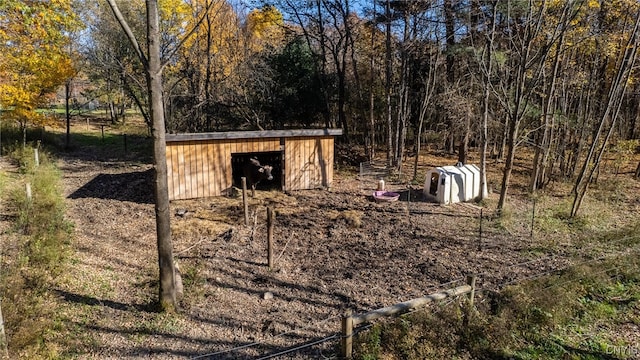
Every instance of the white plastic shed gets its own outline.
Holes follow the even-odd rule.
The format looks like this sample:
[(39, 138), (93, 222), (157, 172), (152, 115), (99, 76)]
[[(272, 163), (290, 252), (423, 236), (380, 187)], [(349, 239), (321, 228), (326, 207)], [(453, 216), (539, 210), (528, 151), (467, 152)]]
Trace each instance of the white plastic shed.
[(480, 195), (480, 173), (479, 168), (475, 165), (461, 165), (457, 166), (449, 166), (437, 167), (428, 171), (426, 175), (424, 189), (424, 193), (427, 198), (443, 204), (449, 204), (459, 202), (471, 201)]

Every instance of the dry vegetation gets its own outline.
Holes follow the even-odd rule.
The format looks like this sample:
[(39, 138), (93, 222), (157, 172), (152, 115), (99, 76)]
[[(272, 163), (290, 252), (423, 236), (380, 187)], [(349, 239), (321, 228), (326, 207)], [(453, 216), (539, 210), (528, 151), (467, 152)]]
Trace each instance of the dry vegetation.
[[(518, 158), (508, 209), (499, 217), (493, 214), (495, 195), (482, 204), (459, 204), (445, 207), (421, 201), (421, 184), (412, 184), (402, 176), (388, 181), (388, 188), (403, 193), (398, 203), (376, 203), (369, 197), (374, 182), (358, 181), (355, 164), (339, 163), (331, 191), (258, 192), (250, 204), (252, 224), (244, 227), (241, 199), (224, 197), (172, 202), (172, 227), (175, 256), (184, 278), (185, 294), (179, 314), (167, 314), (155, 312), (157, 268), (154, 216), (148, 159), (144, 138), (129, 137), (133, 145), (125, 155), (118, 137), (110, 128), (107, 141), (100, 140), (99, 126), (92, 132), (82, 135), (74, 150), (60, 155), (67, 219), (74, 224), (73, 253), (64, 274), (56, 278), (52, 290), (57, 330), (45, 339), (58, 345), (60, 356), (87, 359), (156, 358), (189, 358), (209, 354), (211, 359), (238, 359), (264, 356), (337, 333), (340, 329), (340, 315), (348, 308), (361, 312), (417, 297), (451, 285), (470, 273), (480, 274), (478, 285), (487, 289), (604, 254), (621, 252), (627, 244), (597, 240), (635, 224), (640, 206), (640, 181), (631, 180), (630, 169), (639, 158), (630, 159), (617, 176), (606, 166), (585, 202), (579, 219), (568, 219), (570, 184), (556, 182), (536, 198), (535, 228), (530, 238), (533, 198), (524, 192), (530, 159)], [(266, 265), (266, 206), (276, 208), (276, 267), (270, 271)], [(279, 358), (301, 359), (335, 357), (335, 340), (289, 353)], [(421, 155), (419, 175), (431, 166), (455, 163), (455, 158), (433, 153)], [(499, 184), (501, 164), (491, 163), (489, 181), (495, 193)], [(480, 207), (484, 208), (483, 238), (480, 243), (478, 233)], [(79, 125), (75, 131), (87, 131)]]

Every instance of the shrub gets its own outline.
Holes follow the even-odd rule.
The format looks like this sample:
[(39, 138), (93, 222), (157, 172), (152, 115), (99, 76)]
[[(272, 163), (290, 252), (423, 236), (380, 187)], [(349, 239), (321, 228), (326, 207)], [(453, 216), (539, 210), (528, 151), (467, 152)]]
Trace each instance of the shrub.
[[(57, 346), (47, 341), (56, 323), (53, 303), (53, 296), (50, 291), (53, 281), (63, 270), (70, 251), (69, 246), (72, 227), (64, 218), (64, 201), (59, 185), (60, 175), (53, 162), (46, 153), (40, 154), (40, 165), (36, 167), (32, 149), (21, 150), (18, 146), (11, 154), (12, 159), (18, 163), (21, 174), (10, 182), (4, 181), (6, 185), (3, 189), (3, 201), (8, 204), (8, 210), (15, 215), (14, 231), (8, 238), (12, 260), (4, 267), (0, 284), (3, 300), (5, 323), (10, 353), (21, 358), (59, 358)], [(28, 182), (31, 188), (31, 198), (27, 197), (25, 189)]]

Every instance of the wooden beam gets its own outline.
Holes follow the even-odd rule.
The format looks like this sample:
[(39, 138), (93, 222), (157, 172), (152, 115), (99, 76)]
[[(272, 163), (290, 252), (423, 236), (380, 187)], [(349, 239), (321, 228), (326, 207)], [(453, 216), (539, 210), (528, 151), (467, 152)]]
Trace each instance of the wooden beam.
[(458, 287), (448, 290), (428, 295), (407, 301), (359, 315), (353, 315), (353, 325), (354, 327), (360, 324), (373, 321), (379, 318), (402, 314), (435, 301), (442, 300), (446, 298), (469, 293), (472, 291), (472, 286), (468, 285), (463, 285)]
[(296, 130), (277, 130), (255, 131), (242, 131), (222, 132), (200, 133), (166, 134), (166, 142), (205, 141), (210, 140), (233, 139), (273, 138), (294, 137), (314, 137), (339, 136), (343, 134), (342, 129), (298, 129)]

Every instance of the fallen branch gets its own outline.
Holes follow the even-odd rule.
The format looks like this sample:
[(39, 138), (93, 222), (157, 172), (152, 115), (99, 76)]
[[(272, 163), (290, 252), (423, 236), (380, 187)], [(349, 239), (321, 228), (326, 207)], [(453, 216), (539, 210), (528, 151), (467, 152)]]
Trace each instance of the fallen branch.
[(295, 231), (294, 231), (289, 238), (285, 244), (281, 252), (278, 257), (277, 257), (275, 262), (278, 262), (283, 255), (289, 243), (293, 238), (295, 234)]
[(206, 239), (208, 238), (204, 237), (197, 242), (191, 246), (183, 250), (179, 251), (174, 254), (176, 256), (186, 252), (194, 248), (204, 241), (204, 240), (208, 240)]

